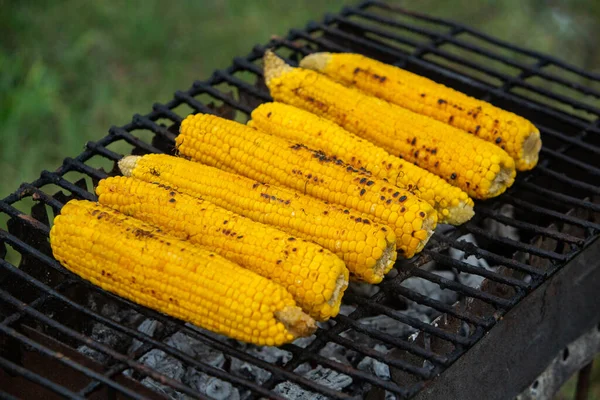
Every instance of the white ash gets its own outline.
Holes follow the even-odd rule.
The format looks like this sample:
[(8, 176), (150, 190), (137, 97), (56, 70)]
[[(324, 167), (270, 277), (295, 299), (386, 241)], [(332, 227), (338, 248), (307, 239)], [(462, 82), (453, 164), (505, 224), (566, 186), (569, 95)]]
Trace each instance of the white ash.
[[(395, 337), (402, 338), (408, 336), (417, 330), (414, 327), (384, 315), (379, 315), (365, 318), (359, 320), (360, 323)], [(420, 311), (415, 309), (409, 309), (402, 312), (402, 314), (419, 320), (425, 323), (429, 323), (430, 319), (427, 315)], [(363, 337), (367, 337), (363, 335)]]
[[(322, 385), (334, 390), (339, 391), (352, 384), (352, 378), (346, 375), (330, 369), (319, 366), (303, 374), (307, 378), (314, 381), (318, 384)], [(328, 398), (323, 395), (311, 392), (292, 382), (287, 381), (279, 384), (274, 388), (274, 392), (280, 394), (286, 398), (293, 400), (304, 400), (308, 399), (315, 400), (325, 400)]]
[[(378, 377), (384, 380), (389, 380), (391, 376), (390, 374), (390, 370), (388, 365), (380, 361), (370, 357), (366, 357), (357, 365), (357, 369), (373, 373)], [(384, 346), (377, 343), (373, 348), (373, 349), (384, 354), (386, 354), (389, 350)]]
[[(486, 218), (483, 223), (485, 229), (489, 232), (497, 236), (511, 239), (516, 241), (520, 240), (519, 230), (512, 226), (504, 224), (498, 221), (491, 218)], [(514, 218), (515, 211), (514, 207), (510, 204), (504, 204), (496, 211), (501, 215), (510, 218)]]
[[(449, 248), (449, 255), (455, 259), (466, 263), (477, 268), (481, 268), (487, 270), (493, 271), (496, 269), (492, 267), (491, 268), (484, 258), (479, 258), (473, 255), (465, 257), (465, 252), (454, 248)], [(473, 274), (466, 272), (461, 272), (457, 271), (457, 277), (459, 282), (466, 286), (478, 289), (485, 278), (479, 275)], [(460, 237), (456, 240), (471, 243), (476, 246), (478, 245), (475, 238), (471, 233)]]
[[(438, 284), (422, 278), (412, 277), (403, 281), (401, 285), (406, 288), (432, 299), (448, 305), (455, 303), (458, 298), (458, 294), (452, 290), (446, 289), (442, 289)], [(429, 315), (429, 316), (438, 314), (437, 311), (425, 305), (406, 299), (409, 308), (419, 313), (423, 313)], [(443, 278), (451, 281), (455, 280), (455, 274), (451, 271), (433, 271), (431, 272)]]
[[(146, 319), (138, 326), (137, 330), (142, 333), (150, 337), (154, 337), (155, 333), (162, 328), (162, 324), (156, 320), (150, 319)], [(128, 351), (128, 354), (131, 354), (138, 350), (144, 343), (134, 338), (133, 342)]]

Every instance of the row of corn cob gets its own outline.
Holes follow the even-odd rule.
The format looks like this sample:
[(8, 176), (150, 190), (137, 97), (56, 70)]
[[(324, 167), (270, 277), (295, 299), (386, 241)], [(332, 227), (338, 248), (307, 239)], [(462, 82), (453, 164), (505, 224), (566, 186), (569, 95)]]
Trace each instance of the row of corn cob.
[[(314, 319), (325, 320), (337, 314), (349, 277), (377, 284), (392, 267), (398, 253), (410, 258), (425, 246), (438, 221), (460, 225), (473, 216), (473, 198), (488, 198), (500, 194), (514, 181), (515, 163), (503, 150), (450, 127), (336, 83), (315, 72), (288, 66), (270, 52), (265, 57), (265, 76), (274, 98), (307, 110), (280, 103), (267, 103), (255, 109), (248, 127), (210, 115), (192, 115), (184, 120), (176, 143), (179, 153), (190, 160), (163, 155), (129, 156), (118, 163), (124, 176), (102, 180), (97, 188), (99, 203), (72, 201), (64, 207), (50, 234), (55, 257), (72, 271), (110, 291), (142, 304), (238, 339), (259, 344), (278, 345), (315, 331)], [(325, 73), (346, 84), (383, 98), (399, 86), (379, 87), (371, 81), (378, 75), (380, 82), (410, 80), (390, 69), (383, 76), (376, 61), (320, 53), (304, 59), (302, 65)], [(539, 147), (531, 135), (519, 142), (523, 124), (515, 132), (498, 131), (498, 126), (512, 126), (523, 121), (486, 108), (485, 115), (497, 117), (493, 132), (511, 152), (521, 142), (522, 149), (517, 165), (522, 169), (531, 165), (530, 147)], [(428, 95), (438, 94), (457, 104), (465, 100), (430, 84)], [(351, 82), (344, 81), (344, 71), (357, 64)], [(490, 133), (477, 126), (475, 133), (485, 138)], [(411, 109), (420, 106), (399, 101), (389, 100)]]

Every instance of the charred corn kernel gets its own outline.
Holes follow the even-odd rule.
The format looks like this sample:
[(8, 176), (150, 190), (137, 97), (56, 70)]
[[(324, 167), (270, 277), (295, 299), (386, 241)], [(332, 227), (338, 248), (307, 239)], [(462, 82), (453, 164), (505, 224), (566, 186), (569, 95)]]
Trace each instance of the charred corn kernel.
[[(347, 130), (380, 146), (392, 154), (399, 155), (408, 161), (441, 177), (451, 184), (464, 190), (469, 196), (481, 199), (497, 196), (513, 183), (516, 172), (514, 161), (504, 150), (465, 132), (423, 115), (417, 114), (377, 98), (339, 84), (325, 76), (314, 71), (300, 68), (292, 68), (271, 52), (266, 52), (265, 57), (265, 78), (272, 95), (276, 100), (302, 108), (324, 117), (340, 125)], [(499, 172), (493, 173), (494, 179), (489, 179), (485, 176), (493, 164), (499, 165)], [(468, 172), (472, 172), (472, 180), (466, 177)]]
[(321, 72), (346, 85), (354, 86), (367, 93), (386, 100), (417, 113), (428, 116), (473, 134), (502, 148), (514, 159), (517, 170), (529, 170), (537, 164), (541, 143), (539, 130), (528, 120), (511, 112), (504, 110), (433, 81), (400, 68), (371, 59), (358, 54), (342, 53), (338, 54), (328, 53), (315, 53), (305, 57), (299, 66)]
[(406, 161), (391, 155), (381, 148), (345, 130), (333, 122), (301, 109), (281, 103), (275, 102), (262, 104), (252, 112), (252, 119), (247, 125), (285, 139), (305, 144), (310, 147), (321, 150), (344, 161), (356, 168), (365, 168), (378, 178), (386, 179), (397, 186), (407, 189), (434, 207), (438, 213), (438, 222), (460, 225), (473, 217), (473, 202), (464, 191), (446, 182), (437, 176)]
[[(50, 234), (50, 240), (54, 256), (65, 267), (85, 279), (106, 290), (145, 306), (232, 338), (261, 345), (279, 345), (293, 340), (297, 337), (309, 335), (315, 330), (315, 322), (296, 305), (291, 294), (281, 286), (218, 255), (171, 236), (163, 235), (159, 229), (96, 203), (73, 200), (64, 206), (60, 215), (55, 218)], [(263, 295), (259, 300), (258, 293)]]
[[(347, 207), (369, 215), (378, 222), (388, 225), (398, 234), (401, 230), (405, 213), (414, 206), (419, 212), (415, 218), (423, 220), (423, 230), (428, 233), (426, 241), (419, 240), (416, 246), (400, 244), (397, 248), (407, 257), (411, 257), (423, 248), (436, 225), (438, 215), (432, 207), (409, 192), (345, 164), (338, 159), (331, 158), (319, 151), (313, 151), (300, 144), (296, 144), (253, 129), (239, 123), (208, 114), (198, 114), (189, 116), (182, 122), (179, 136), (175, 139), (178, 151), (194, 160), (222, 169), (241, 174), (261, 182), (284, 186), (325, 201)], [(376, 209), (392, 211), (388, 218), (377, 216)], [(382, 200), (384, 190), (388, 195)]]
[[(96, 189), (99, 202), (125, 214), (149, 223), (163, 229), (166, 233), (205, 247), (238, 264), (280, 284), (290, 292), (298, 304), (315, 319), (326, 320), (339, 312), (342, 295), (348, 284), (348, 271), (343, 262), (335, 255), (314, 243), (298, 239), (272, 227), (248, 219), (202, 199), (198, 199), (176, 191), (168, 186), (149, 183), (134, 178), (114, 177), (100, 181)], [(309, 277), (301, 277), (294, 267), (310, 270)], [(304, 284), (311, 286), (300, 294), (298, 289)]]
[[(118, 163), (122, 173), (148, 182), (156, 182), (176, 188), (180, 192), (201, 198), (226, 209), (256, 221), (276, 227), (290, 234), (316, 243), (333, 252), (345, 262), (353, 278), (371, 283), (378, 283), (393, 266), (396, 259), (396, 236), (391, 228), (371, 221), (363, 214), (348, 210), (342, 210), (338, 207), (286, 189), (265, 184), (211, 167), (183, 159), (166, 155), (151, 154), (143, 156), (127, 156)], [(373, 244), (364, 248), (372, 255), (370, 265), (357, 263), (353, 246), (358, 241), (368, 241)], [(300, 266), (292, 266), (292, 273), (298, 273)]]

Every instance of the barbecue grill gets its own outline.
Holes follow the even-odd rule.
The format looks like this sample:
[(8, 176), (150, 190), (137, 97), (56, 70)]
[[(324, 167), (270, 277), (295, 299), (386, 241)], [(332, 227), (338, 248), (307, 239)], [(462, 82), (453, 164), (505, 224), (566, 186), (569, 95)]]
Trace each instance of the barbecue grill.
[[(33, 183), (25, 183), (0, 203), (0, 397), (55, 398), (243, 398), (363, 398), (374, 399), (403, 398), (486, 399), (529, 398), (555, 391), (570, 374), (590, 363), (600, 346), (600, 306), (597, 293), (600, 281), (600, 197), (598, 157), (600, 153), (600, 76), (580, 70), (557, 59), (505, 43), (459, 24), (399, 9), (379, 2), (367, 1), (277, 38), (232, 61), (233, 65), (193, 84), (189, 90), (176, 92), (171, 102), (154, 104), (151, 113), (135, 115), (129, 124), (111, 128), (106, 137), (88, 144), (76, 158), (67, 158), (55, 172), (45, 171)], [(180, 121), (191, 112), (215, 113), (244, 123), (255, 106), (271, 99), (262, 79), (260, 57), (270, 47), (292, 64), (313, 51), (357, 52), (417, 73), (529, 118), (541, 130), (544, 145), (537, 168), (518, 175), (515, 185), (499, 198), (477, 203), (474, 220), (460, 227), (441, 226), (423, 252), (411, 260), (398, 260), (397, 271), (377, 286), (353, 285), (346, 294), (341, 315), (322, 325), (315, 335), (278, 348), (258, 348), (221, 337), (106, 293), (65, 270), (52, 256), (47, 237), (53, 218), (70, 198), (94, 200), (93, 188), (100, 179), (117, 174), (116, 162), (123, 154), (172, 153)]]

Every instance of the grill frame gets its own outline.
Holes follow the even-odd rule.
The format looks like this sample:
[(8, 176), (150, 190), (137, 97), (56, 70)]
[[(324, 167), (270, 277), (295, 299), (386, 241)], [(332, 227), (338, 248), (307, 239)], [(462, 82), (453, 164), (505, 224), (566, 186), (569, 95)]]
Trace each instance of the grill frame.
[[(87, 397), (106, 385), (115, 393), (135, 394), (124, 384), (114, 382), (113, 378), (129, 367), (183, 393), (196, 397), (201, 394), (140, 364), (137, 359), (152, 348), (158, 348), (185, 360), (186, 364), (260, 395), (278, 398), (273, 392), (247, 380), (209, 366), (131, 328), (123, 326), (72, 300), (66, 293), (75, 288), (101, 292), (67, 272), (50, 256), (47, 240), (50, 208), (55, 215), (70, 196), (92, 200), (96, 197), (87, 190), (107, 173), (85, 164), (96, 155), (116, 162), (122, 155), (108, 148), (111, 144), (124, 141), (133, 146), (135, 154), (168, 151), (175, 136), (173, 125), (160, 125), (155, 122), (167, 120), (176, 125), (183, 119), (174, 110), (185, 102), (193, 111), (228, 114), (233, 108), (248, 115), (257, 101), (271, 100), (265, 89), (242, 80), (236, 75), (244, 70), (262, 76), (255, 62), (267, 47), (286, 48), (305, 55), (310, 48), (297, 45), (306, 42), (331, 50), (356, 50), (361, 45), (360, 52), (443, 81), (468, 92), (482, 91), (480, 98), (497, 103), (507, 102), (520, 108), (526, 116), (535, 115), (534, 121), (558, 121), (559, 128), (541, 127), (543, 138), (564, 142), (560, 147), (543, 146), (540, 164), (534, 171), (520, 175), (514, 188), (497, 200), (477, 205), (478, 217), (466, 226), (443, 234), (435, 233), (433, 241), (420, 256), (407, 263), (408, 273), (385, 281), (380, 292), (367, 299), (349, 292), (345, 301), (361, 304), (350, 316), (337, 316), (334, 328), (319, 331), (317, 338), (305, 349), (291, 344), (282, 347), (294, 356), (284, 367), (269, 364), (169, 318), (108, 294), (103, 297), (163, 322), (166, 326), (184, 330), (232, 357), (250, 362), (271, 372), (271, 377), (263, 386), (271, 389), (279, 382), (290, 380), (305, 388), (333, 398), (349, 398), (356, 393), (338, 393), (294, 373), (293, 369), (308, 361), (327, 367), (405, 397), (413, 396), (481, 339), (496, 324), (498, 319), (541, 285), (549, 285), (557, 271), (565, 269), (596, 248), (600, 223), (567, 212), (569, 205), (592, 214), (600, 211), (598, 203), (544, 188), (534, 181), (541, 176), (547, 176), (594, 196), (600, 195), (600, 190), (583, 179), (574, 180), (554, 170), (558, 160), (567, 171), (580, 170), (579, 176), (599, 176), (600, 169), (566, 154), (571, 148), (581, 148), (594, 154), (600, 153), (600, 148), (585, 142), (589, 135), (600, 135), (600, 110), (586, 103), (531, 85), (525, 79), (535, 76), (566, 86), (584, 95), (600, 98), (600, 90), (543, 71), (550, 65), (599, 83), (600, 76), (583, 71), (550, 57), (513, 46), (458, 24), (367, 1), (355, 7), (346, 7), (340, 14), (327, 16), (323, 22), (310, 22), (304, 30), (291, 30), (287, 37), (272, 40), (267, 46), (258, 46), (245, 58), (235, 58), (231, 67), (217, 71), (207, 81), (196, 81), (189, 90), (175, 92), (174, 99), (165, 104), (154, 104), (152, 113), (134, 116), (131, 123), (110, 129), (108, 137), (86, 144), (86, 151), (74, 158), (67, 158), (56, 172), (42, 171), (41, 177), (0, 201), (0, 214), (9, 216), (8, 231), (0, 229), (0, 298), (1, 304), (12, 311), (0, 324), (0, 332), (63, 363), (72, 363), (14, 329), (21, 320), (34, 321), (69, 338), (108, 353), (118, 362), (101, 375), (76, 363), (72, 364), (92, 381), (78, 393)], [(146, 343), (135, 355), (123, 355), (50, 318), (41, 311), (47, 303), (57, 301), (78, 312)], [(421, 381), (409, 386), (402, 386), (321, 356), (318, 351), (331, 340), (420, 377)], [(390, 293), (401, 294), (473, 324), (475, 332), (467, 338), (449, 329), (429, 325), (381, 304)], [(457, 291), (477, 303), (490, 303), (500, 308), (490, 315), (472, 315), (473, 310), (463, 310), (436, 302), (399, 285), (409, 275), (431, 281)], [(514, 293), (508, 300), (493, 284), (485, 291), (473, 289), (418, 268), (432, 260), (466, 273), (475, 273), (501, 285), (513, 287)], [(544, 243), (521, 243), (488, 235), (478, 224), (484, 217), (511, 224), (534, 237), (538, 235), (560, 242), (565, 253), (544, 248)], [(404, 359), (371, 350), (338, 335), (348, 327), (380, 339), (417, 357), (429, 359), (435, 368), (429, 369), (413, 365)], [(412, 343), (362, 327), (357, 319), (375, 313), (390, 315), (424, 332)], [(442, 49), (448, 42), (522, 70), (518, 76), (511, 76), (458, 57)], [(565, 231), (499, 215), (496, 205), (505, 200), (555, 222), (571, 226), (571, 231)], [(539, 259), (537, 268), (512, 257), (455, 240), (464, 232), (471, 232), (501, 248), (506, 247)], [(498, 87), (433, 63), (425, 58), (430, 53), (467, 66), (474, 66), (504, 82)], [(596, 116), (589, 121), (509, 92), (514, 87), (523, 88)], [(450, 247), (505, 265), (501, 272), (487, 271), (450, 259), (444, 253)], [(536, 60), (532, 65), (499, 56), (487, 49), (467, 43), (456, 37), (465, 33)], [(447, 28), (447, 33), (440, 33), (373, 14), (372, 6)], [(350, 19), (356, 15), (427, 37), (423, 43), (374, 27), (356, 23)], [(34, 299), (18, 297), (1, 287), (6, 277), (17, 277), (23, 287), (39, 290), (42, 294)], [(452, 345), (452, 350), (442, 356), (417, 344), (427, 336)], [(23, 253), (19, 270), (3, 259), (5, 243)], [(366, 33), (415, 47), (411, 54), (371, 37), (367, 38)], [(545, 207), (530, 203), (517, 189), (548, 197)], [(30, 196), (36, 203), (29, 214), (18, 211), (14, 206)], [(225, 83), (239, 89), (237, 100), (219, 88)], [(223, 105), (211, 107), (196, 98), (206, 95)], [(5, 370), (19, 372), (18, 368), (0, 353)], [(144, 130), (154, 133), (151, 141), (145, 141), (135, 135)], [(532, 276), (529, 283), (512, 275), (515, 270)], [(88, 176), (83, 180), (65, 178), (72, 171)], [(41, 262), (53, 271), (41, 276), (38, 271)], [(564, 126), (577, 129), (577, 133), (570, 136), (562, 132)], [(61, 193), (51, 196), (49, 185), (57, 185)], [(50, 382), (43, 382), (52, 391), (64, 390)], [(42, 382), (32, 374), (29, 378)]]

